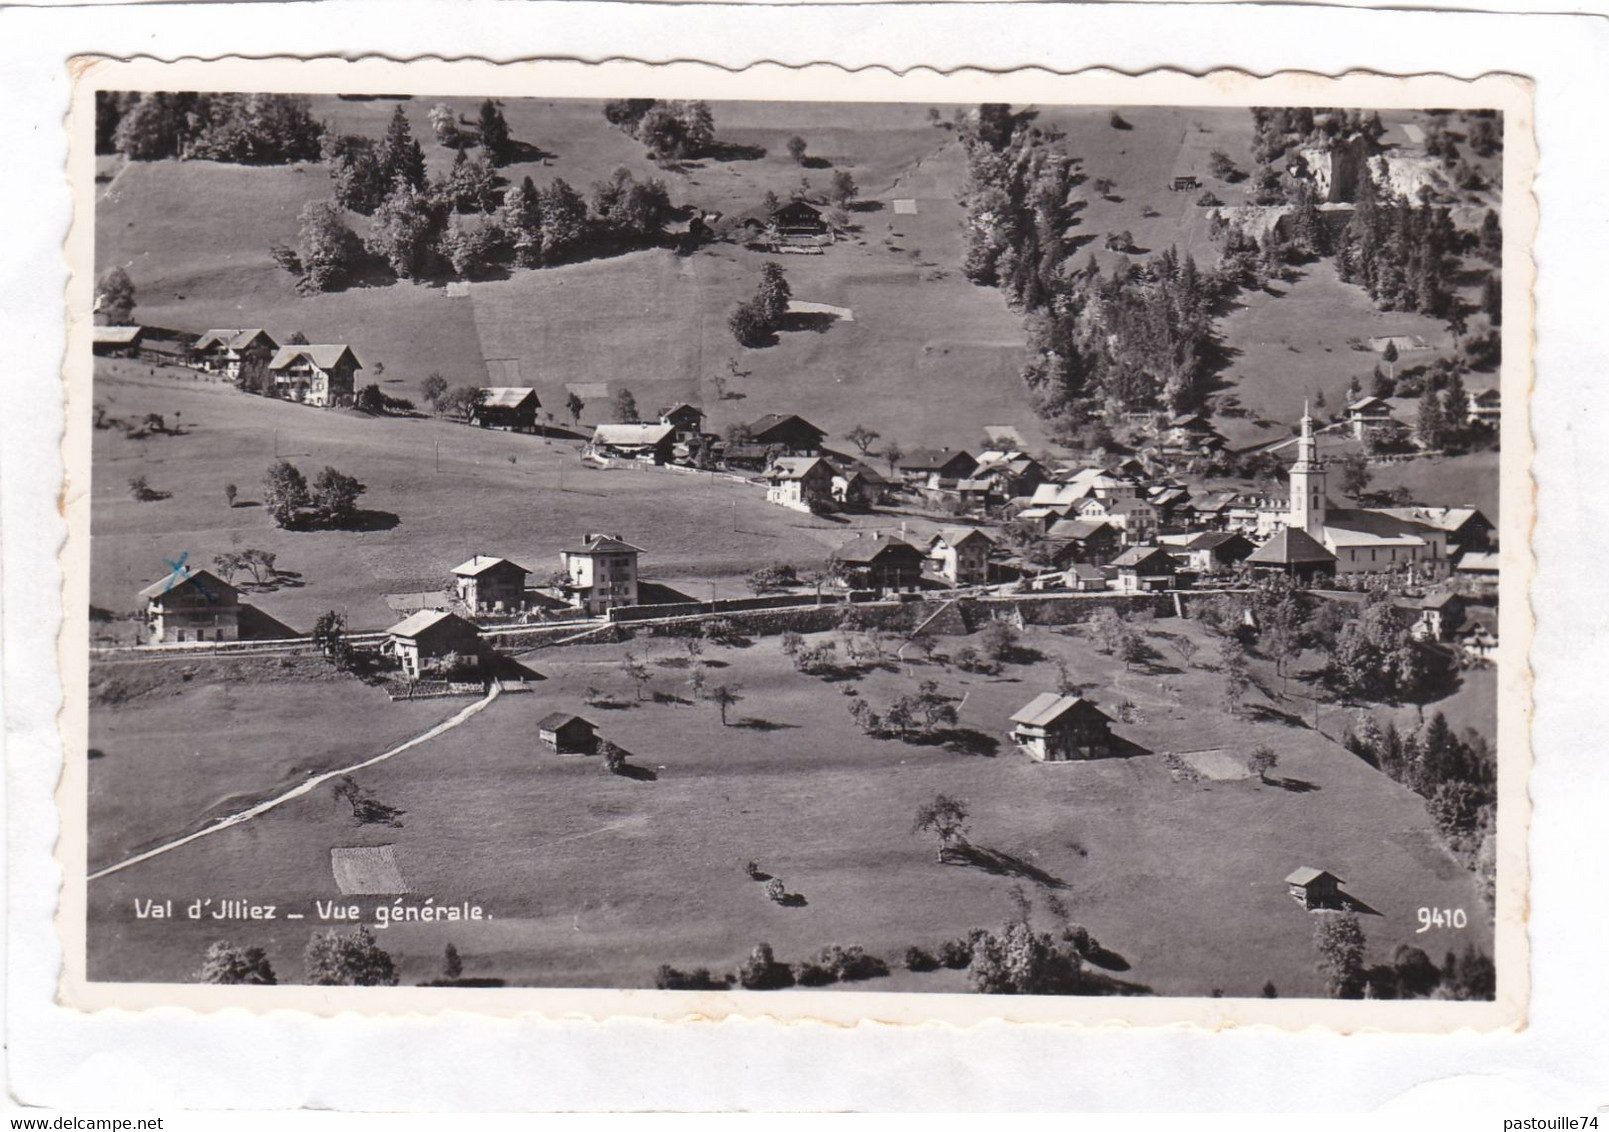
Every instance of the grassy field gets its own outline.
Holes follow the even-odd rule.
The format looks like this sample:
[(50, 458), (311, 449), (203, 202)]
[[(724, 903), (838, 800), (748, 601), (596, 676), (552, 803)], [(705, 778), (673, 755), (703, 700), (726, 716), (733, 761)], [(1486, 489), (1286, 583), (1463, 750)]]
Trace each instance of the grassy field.
[[(560, 650), (525, 658), (545, 678), (535, 695), (507, 697), (459, 729), (357, 776), (365, 792), (400, 811), (399, 825), (356, 825), (348, 807), (323, 790), (250, 822), (95, 882), (90, 889), (90, 976), (102, 979), (185, 979), (215, 937), (265, 946), (283, 979), (298, 977), (301, 950), (316, 921), (242, 925), (136, 920), (133, 899), (235, 896), (312, 914), (314, 899), (333, 897), (331, 847), (392, 844), (415, 900), (479, 901), (494, 918), (477, 925), (400, 925), (379, 933), (409, 983), (434, 976), (449, 939), (464, 953), (466, 974), (538, 985), (649, 985), (659, 962), (732, 968), (759, 939), (793, 960), (830, 943), (859, 943), (897, 963), (907, 945), (933, 946), (974, 926), (1003, 922), (1014, 882), (1041, 896), (1053, 889), (1104, 945), (1128, 961), (1120, 977), (1162, 993), (1256, 994), (1269, 979), (1287, 996), (1319, 992), (1311, 945), (1314, 917), (1290, 902), (1281, 879), (1301, 863), (1332, 869), (1378, 914), (1363, 917), (1373, 959), (1410, 940), (1436, 954), (1454, 942), (1489, 942), (1481, 925), (1452, 938), (1415, 937), (1418, 905), (1464, 906), (1483, 925), (1472, 879), (1439, 848), (1420, 800), (1316, 733), (1252, 705), (1241, 719), (1216, 711), (1220, 675), (1202, 668), (1125, 673), (1081, 636), (1036, 630), (1023, 641), (1042, 657), (981, 678), (933, 662), (829, 684), (794, 672), (773, 638), (706, 654), (709, 681), (739, 680), (743, 697), (725, 728), (711, 706), (638, 701), (620, 668), (621, 646)], [(1128, 699), (1137, 715), (1114, 731), (1146, 754), (1085, 764), (1036, 765), (1002, 741), (1008, 714), (1040, 690), (1059, 656), (1110, 711)], [(298, 686), (305, 710), (281, 716), (278, 735), (228, 734), (242, 767), (271, 749), (324, 747), (330, 718), (342, 718), (377, 751), (418, 721), (398, 722), (391, 706), (324, 682)], [(846, 688), (880, 705), (926, 676), (959, 697), (969, 752), (866, 738), (851, 725)], [(195, 708), (182, 695), (111, 710), (119, 745), (92, 765), (92, 791), (114, 790), (113, 763), (153, 766), (155, 783), (185, 771), (159, 750)], [(931, 841), (907, 832), (914, 809), (940, 791), (968, 801), (972, 840), (1010, 862), (1005, 874), (935, 863)], [(596, 759), (558, 758), (536, 745), (534, 720), (555, 708), (586, 713), (648, 773), (641, 780), (603, 775)], [(688, 674), (672, 642), (643, 640), (631, 646), (652, 662), (655, 691), (677, 696)], [(803, 906), (775, 906), (742, 871), (748, 859), (781, 878)], [(1280, 765), (1267, 786), (1234, 768), (1259, 741), (1277, 750)], [(872, 989), (960, 990), (956, 975), (901, 975)], [(1185, 752), (1217, 777), (1177, 781), (1162, 761), (1165, 751)], [(282, 759), (241, 775), (242, 792), (273, 785)], [(598, 687), (614, 708), (583, 707), (586, 688)], [(1168, 621), (1157, 627), (1196, 635), (1200, 627)], [(115, 856), (110, 845), (94, 845), (91, 859)]]
[[(681, 398), (702, 402), (718, 428), (772, 411), (799, 412), (839, 436), (862, 422), (905, 444), (976, 444), (983, 423), (1010, 424), (1035, 443), (1042, 435), (1017, 376), (1023, 357), (1019, 322), (993, 290), (974, 287), (959, 276), (961, 155), (951, 133), (928, 124), (925, 107), (861, 108), (740, 104), (716, 108), (720, 141), (735, 153), (764, 155), (656, 167), (638, 143), (607, 124), (597, 103), (510, 101), (506, 111), (515, 139), (537, 145), (541, 155), (502, 170), (511, 182), (529, 174), (541, 186), (560, 176), (582, 189), (619, 166), (667, 180), (674, 201), (713, 211), (751, 213), (768, 190), (785, 196), (806, 176), (820, 192), (839, 167), (853, 173), (863, 193), (859, 234), (818, 257), (784, 257), (796, 298), (852, 308), (855, 321), (784, 333), (775, 347), (739, 349), (726, 326), (728, 310), (754, 292), (765, 256), (722, 245), (684, 262), (663, 252), (642, 252), (472, 285), (469, 300), (448, 298), (444, 287), (403, 283), (303, 298), (269, 257), (272, 244), (295, 241), (301, 205), (331, 195), (325, 167), (247, 168), (200, 162), (131, 163), (107, 188), (97, 210), (97, 263), (126, 266), (138, 286), (140, 319), (195, 330), (217, 325), (264, 325), (282, 339), (296, 329), (315, 341), (349, 341), (372, 378), (381, 364), (392, 393), (412, 396), (427, 373), (440, 372), (453, 383), (487, 381), (488, 358), (501, 378), (535, 385), (547, 409), (563, 416), (564, 383), (605, 381), (632, 389), (645, 413)], [(321, 100), (314, 110), (340, 129), (380, 135), (395, 103)], [(433, 175), (449, 166), (453, 151), (434, 143), (426, 117), (431, 102), (403, 103)], [(733, 357), (750, 376), (731, 382), (732, 399), (720, 402), (711, 383)], [(783, 143), (796, 132), (808, 139), (811, 155), (803, 168), (788, 157)], [(894, 217), (894, 198), (916, 199), (918, 215)], [(605, 405), (594, 404), (583, 419), (609, 419)], [(449, 100), (456, 110), (473, 115), (475, 102)]]
[[(181, 553), (203, 566), (218, 553), (251, 546), (276, 552), (279, 569), (295, 576), (270, 593), (247, 592), (243, 599), (304, 633), (325, 609), (343, 609), (353, 629), (384, 628), (394, 621), (382, 598), (387, 593), (440, 588), (452, 567), (479, 552), (510, 557), (542, 577), (559, 567), (558, 553), (592, 530), (618, 533), (644, 548), (643, 576), (672, 584), (697, 578), (695, 597), (748, 595), (740, 580), (758, 564), (776, 560), (815, 566), (856, 529), (898, 529), (901, 519), (888, 514), (856, 515), (834, 521), (767, 504), (760, 487), (727, 479), (655, 470), (602, 470), (580, 463), (577, 444), (466, 426), (437, 418), (371, 418), (347, 411), (330, 412), (244, 394), (225, 384), (194, 379), (191, 373), (105, 359), (97, 361), (97, 397), (112, 417), (137, 418), (154, 411), (183, 433), (131, 440), (119, 429), (98, 430), (94, 437), (91, 603), (118, 613), (134, 609), (136, 591), (165, 574)], [(328, 463), (358, 477), (369, 489), (359, 502), (373, 513), (363, 530), (284, 531), (275, 527), (259, 503), (262, 480), (277, 451), (312, 477)], [(170, 497), (150, 502), (134, 501), (126, 484), (136, 474)], [(223, 488), (231, 482), (241, 489), (237, 506), (229, 507)], [(914, 534), (934, 526), (916, 521), (907, 528)]]
[(1416, 500), (1427, 504), (1476, 506), (1495, 523), (1499, 518), (1499, 475), (1501, 454), (1492, 450), (1459, 456), (1417, 460), (1405, 463), (1372, 468), (1371, 490), (1382, 490), (1403, 486)]

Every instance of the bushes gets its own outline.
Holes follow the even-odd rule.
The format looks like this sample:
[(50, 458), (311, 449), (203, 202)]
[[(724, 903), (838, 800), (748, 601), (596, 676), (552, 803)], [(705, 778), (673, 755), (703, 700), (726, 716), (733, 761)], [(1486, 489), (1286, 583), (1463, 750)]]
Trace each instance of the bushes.
[(925, 972), (938, 969), (941, 965), (939, 959), (924, 949), (914, 945), (906, 949), (904, 964), (907, 970), (914, 972)]
[(794, 985), (795, 980), (792, 969), (787, 964), (776, 961), (771, 945), (762, 942), (756, 945), (750, 956), (739, 969), (737, 979), (745, 990), (768, 990), (781, 989)]
[(658, 968), (655, 984), (658, 989), (667, 990), (725, 990), (730, 988), (735, 979), (735, 975), (727, 974), (718, 979), (705, 967), (700, 967), (690, 971), (684, 971), (666, 964)]

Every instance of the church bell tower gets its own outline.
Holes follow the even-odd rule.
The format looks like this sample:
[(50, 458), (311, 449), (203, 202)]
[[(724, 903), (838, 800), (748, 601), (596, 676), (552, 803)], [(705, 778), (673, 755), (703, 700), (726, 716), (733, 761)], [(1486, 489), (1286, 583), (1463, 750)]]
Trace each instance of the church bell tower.
[(1325, 526), (1326, 512), (1326, 486), (1327, 474), (1324, 462), (1319, 456), (1310, 413), (1304, 403), (1304, 413), (1301, 419), (1296, 461), (1290, 468), (1289, 526), (1317, 537)]

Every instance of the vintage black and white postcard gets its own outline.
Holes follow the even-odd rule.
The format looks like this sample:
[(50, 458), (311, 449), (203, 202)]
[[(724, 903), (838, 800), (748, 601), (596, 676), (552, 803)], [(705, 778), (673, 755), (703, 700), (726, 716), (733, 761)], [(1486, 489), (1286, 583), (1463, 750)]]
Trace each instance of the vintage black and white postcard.
[(1486, 1029), (1524, 1021), (1530, 548), (1531, 89), (1519, 79), (871, 72), (610, 65), (81, 60), (73, 117), (66, 587), (62, 933), (69, 1005), (613, 1015), (1307, 1025), (1411, 1030)]

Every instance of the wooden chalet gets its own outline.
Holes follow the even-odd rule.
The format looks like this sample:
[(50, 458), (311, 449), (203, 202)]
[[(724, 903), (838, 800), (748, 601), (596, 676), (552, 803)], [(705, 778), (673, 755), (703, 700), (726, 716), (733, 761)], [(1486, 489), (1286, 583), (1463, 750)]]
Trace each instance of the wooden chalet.
[(833, 486), (835, 475), (832, 465), (823, 458), (815, 456), (784, 457), (778, 458), (763, 474), (768, 486), (766, 497), (769, 502), (808, 513), (830, 509), (833, 502)]
[(480, 631), (476, 625), (454, 613), (445, 611), (421, 610), (388, 629), (386, 651), (398, 661), (406, 677), (416, 680), (438, 663), (456, 655), (478, 666), (481, 652)]
[(887, 478), (870, 465), (857, 461), (847, 463), (835, 462), (832, 486), (833, 500), (846, 509), (867, 510), (881, 505), (887, 498), (890, 488)]
[(1181, 548), (1189, 568), (1203, 574), (1212, 574), (1234, 569), (1257, 549), (1249, 539), (1237, 532), (1212, 531), (1196, 535), (1184, 544)]
[(747, 428), (747, 442), (768, 447), (779, 446), (784, 456), (811, 456), (820, 455), (827, 432), (794, 414), (768, 414), (751, 423)]
[(210, 372), (223, 374), (231, 380), (239, 380), (243, 361), (253, 357), (271, 358), (279, 348), (278, 344), (266, 330), (259, 328), (240, 329), (211, 329), (199, 336), (192, 347), (191, 354), (202, 368)]
[(480, 427), (530, 432), (535, 431), (537, 414), (541, 406), (536, 390), (528, 387), (487, 387), (482, 391), (484, 396), (471, 410), (471, 422)]
[(951, 489), (962, 479), (969, 477), (977, 467), (978, 461), (964, 450), (944, 448), (921, 448), (904, 454), (896, 463), (897, 474), (909, 486), (937, 489), (947, 482)]
[(1109, 562), (1120, 553), (1121, 533), (1116, 526), (1103, 520), (1069, 519), (1055, 522), (1048, 529), (1045, 536), (1052, 548), (1056, 563), (1084, 562), (1098, 565)]
[(150, 644), (239, 640), (240, 606), (237, 589), (207, 570), (181, 567), (138, 593), (146, 602), (145, 612)]
[(526, 605), (525, 584), (530, 571), (505, 558), (478, 555), (452, 569), (458, 601), (473, 611), (485, 610), (502, 612), (522, 609)]
[(767, 227), (774, 234), (785, 239), (806, 239), (828, 235), (829, 229), (821, 210), (804, 200), (794, 200), (777, 208), (768, 217)]
[(1161, 546), (1141, 545), (1130, 547), (1110, 563), (1115, 572), (1118, 589), (1125, 592), (1149, 592), (1166, 590), (1174, 586), (1178, 570), (1174, 557)]
[(1390, 402), (1378, 396), (1369, 395), (1352, 402), (1346, 407), (1346, 419), (1355, 439), (1364, 440), (1372, 433), (1397, 425)]
[(908, 592), (920, 588), (925, 556), (921, 549), (899, 538), (883, 534), (873, 536), (857, 535), (839, 548), (835, 556), (843, 567), (850, 588), (875, 590), (881, 592)]
[(1090, 702), (1079, 697), (1046, 692), (1040, 694), (1010, 717), (1012, 741), (1038, 762), (1059, 762), (1107, 757), (1112, 753), (1111, 718)]
[(956, 585), (986, 584), (989, 580), (990, 558), (996, 541), (987, 533), (977, 528), (965, 527), (950, 527), (941, 530), (929, 538), (927, 545), (928, 556), (935, 573)]
[(280, 346), (268, 364), (276, 396), (299, 403), (326, 408), (351, 404), (354, 398), (357, 371), (363, 368), (350, 347), (342, 344)]
[(705, 415), (701, 408), (687, 403), (679, 403), (659, 410), (658, 423), (673, 426), (676, 442), (687, 443), (701, 437)]
[(675, 425), (659, 423), (609, 423), (596, 426), (592, 437), (585, 449), (586, 454), (601, 458), (629, 459), (660, 464), (672, 462), (675, 444)]

